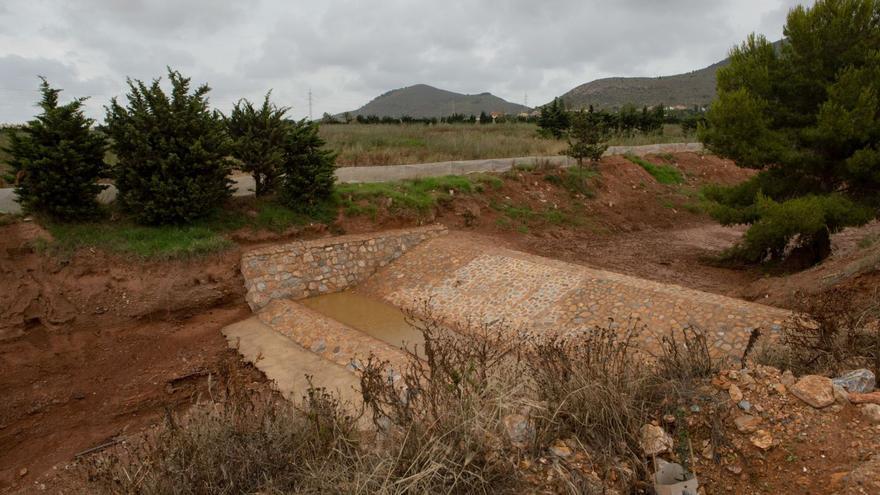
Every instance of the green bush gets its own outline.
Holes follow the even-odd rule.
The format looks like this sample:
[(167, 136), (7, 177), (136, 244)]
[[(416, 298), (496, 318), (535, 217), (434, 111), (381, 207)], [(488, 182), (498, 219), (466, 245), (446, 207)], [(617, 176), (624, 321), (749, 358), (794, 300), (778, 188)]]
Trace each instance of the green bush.
[(284, 117), (289, 108), (278, 107), (269, 102), (271, 92), (266, 94), (263, 104), (258, 109), (249, 101), (244, 99), (236, 103), (230, 115), (226, 120), (227, 129), (232, 140), (231, 155), (240, 162), (240, 168), (253, 176), (255, 183), (255, 196), (262, 196), (274, 190), (280, 173), (280, 169), (284, 159), (283, 146), (289, 126)]
[(7, 180), (16, 185), (15, 190), (19, 201), (25, 211), (45, 214), (57, 220), (79, 220), (96, 216), (99, 210), (97, 196), (106, 186), (96, 183), (106, 170), (103, 158), (106, 145), (103, 136), (90, 130), (93, 120), (85, 117), (82, 110), (84, 98), (78, 98), (64, 105), (59, 105), (58, 97), (61, 90), (50, 87), (47, 81), (43, 78), (40, 89), (42, 96), (39, 106), (42, 111), (36, 118), (18, 131), (9, 133), (9, 147), (5, 149), (10, 155), (11, 173)]
[[(731, 51), (730, 64), (717, 71), (718, 95), (699, 131), (700, 139), (716, 154), (736, 160), (738, 164), (762, 170), (745, 185), (711, 191), (710, 198), (717, 202), (712, 214), (723, 222), (754, 224), (739, 253), (752, 260), (778, 258), (790, 240), (797, 236), (799, 244), (818, 255), (829, 254), (827, 234), (844, 226), (861, 224), (872, 218), (865, 207), (880, 206), (880, 150), (876, 141), (880, 131), (880, 25), (875, 21), (880, 15), (880, 3), (873, 0), (819, 0), (810, 7), (797, 6), (789, 12), (785, 28), (786, 38), (776, 46), (756, 34)], [(843, 204), (853, 207), (845, 213), (839, 210)]]
[[(847, 225), (863, 223), (869, 220), (874, 213), (871, 209), (859, 206), (843, 196), (837, 194), (824, 196), (809, 195), (782, 202), (777, 202), (759, 193), (754, 210), (757, 219), (746, 233), (742, 242), (735, 250), (740, 257), (753, 262), (781, 260), (789, 247), (811, 250), (815, 262), (827, 256), (830, 249), (830, 234), (837, 232)], [(796, 240), (797, 246), (789, 246), (792, 240)]]
[(281, 202), (294, 210), (305, 211), (314, 209), (332, 196), (335, 179), (334, 173), (336, 153), (322, 148), (326, 142), (319, 136), (317, 124), (303, 120), (295, 123), (289, 123), (282, 147), (283, 157), (281, 168), (283, 175), (280, 194)]
[(207, 95), (211, 88), (204, 84), (190, 93), (190, 79), (169, 68), (168, 75), (172, 87), (170, 95), (165, 93), (156, 78), (149, 86), (138, 80), (129, 80), (128, 106), (122, 107), (114, 97), (107, 109), (105, 130), (112, 140), (112, 147), (118, 157), (118, 163), (115, 168), (116, 185), (119, 191), (117, 199), (122, 207), (140, 223), (153, 224), (186, 223), (205, 216), (223, 204), (231, 195), (230, 165), (227, 159), (229, 144), (222, 115), (209, 109)]

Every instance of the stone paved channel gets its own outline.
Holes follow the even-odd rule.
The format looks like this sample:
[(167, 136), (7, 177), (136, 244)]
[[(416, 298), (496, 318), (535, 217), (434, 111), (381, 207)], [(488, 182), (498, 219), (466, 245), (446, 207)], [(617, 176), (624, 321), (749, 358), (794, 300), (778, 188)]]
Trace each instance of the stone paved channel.
[(603, 325), (635, 324), (643, 328), (640, 337), (649, 349), (656, 346), (660, 336), (689, 325), (702, 329), (707, 335), (713, 351), (719, 355), (740, 354), (753, 328), (760, 328), (766, 333), (778, 332), (791, 315), (789, 311), (723, 296), (572, 264), (502, 248), (460, 232), (423, 242), (393, 263), (378, 272), (355, 290), (383, 299), (401, 308), (423, 313), (426, 300), (432, 315), (453, 328), (465, 329), (474, 323), (504, 322), (514, 329), (541, 332), (563, 332)]

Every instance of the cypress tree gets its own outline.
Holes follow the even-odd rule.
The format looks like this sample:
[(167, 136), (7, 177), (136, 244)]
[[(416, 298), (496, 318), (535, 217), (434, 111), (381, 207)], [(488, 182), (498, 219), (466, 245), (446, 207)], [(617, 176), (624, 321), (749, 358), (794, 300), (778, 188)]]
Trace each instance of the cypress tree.
[(15, 191), (24, 211), (44, 214), (58, 220), (81, 220), (95, 216), (99, 210), (97, 196), (106, 186), (96, 183), (105, 171), (104, 154), (106, 146), (104, 137), (90, 129), (94, 121), (85, 116), (82, 109), (85, 98), (78, 98), (59, 106), (59, 89), (52, 88), (44, 77), (39, 88), (42, 96), (39, 106), (42, 111), (22, 129), (9, 131), (10, 141), (9, 147), (5, 149), (11, 156), (10, 162), (12, 173), (9, 179), (15, 183)]
[(301, 211), (309, 211), (332, 196), (335, 179), (334, 175), (336, 154), (323, 148), (325, 143), (318, 133), (318, 124), (302, 120), (289, 123), (283, 146), (284, 159), (281, 166), (283, 173), (280, 195), (281, 201), (290, 208)]
[(129, 80), (128, 104), (123, 106), (114, 98), (106, 109), (105, 131), (112, 140), (112, 147), (119, 159), (114, 171), (120, 206), (139, 222), (149, 224), (186, 223), (209, 214), (227, 200), (231, 194), (230, 165), (226, 157), (229, 149), (224, 121), (220, 113), (209, 109), (207, 94), (211, 89), (205, 84), (190, 92), (190, 79), (168, 68), (168, 77), (171, 84), (171, 94), (166, 94), (160, 86), (160, 79), (155, 79), (149, 86), (138, 80)]
[(236, 103), (229, 117), (226, 121), (229, 134), (232, 141), (232, 156), (241, 162), (240, 168), (253, 176), (255, 183), (255, 196), (262, 196), (271, 192), (275, 189), (284, 157), (283, 146), (289, 126), (284, 117), (290, 108), (276, 106), (270, 102), (271, 90), (265, 97), (262, 105), (258, 109), (249, 101), (244, 99)]

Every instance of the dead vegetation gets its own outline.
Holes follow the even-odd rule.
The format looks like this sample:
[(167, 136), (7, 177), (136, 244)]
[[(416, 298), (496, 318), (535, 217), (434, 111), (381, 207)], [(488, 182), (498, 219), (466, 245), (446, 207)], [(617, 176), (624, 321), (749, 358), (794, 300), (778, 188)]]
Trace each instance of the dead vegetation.
[[(635, 347), (636, 323), (620, 329), (615, 323), (563, 336), (541, 337), (517, 332), (502, 323), (475, 325), (460, 333), (447, 332), (438, 321), (428, 317), (417, 323), (425, 338), (424, 350), (413, 350), (404, 366), (368, 359), (360, 368), (363, 405), (342, 404), (327, 391), (311, 388), (295, 408), (275, 396), (268, 398), (231, 392), (222, 399), (199, 404), (183, 421), (170, 416), (156, 434), (89, 459), (85, 466), (90, 488), (109, 493), (467, 493), (520, 493), (541, 487), (555, 492), (598, 493), (613, 488), (624, 494), (647, 486), (647, 460), (640, 446), (640, 428), (672, 411), (685, 415), (681, 391), (693, 386), (685, 381), (705, 376), (713, 366), (696, 330), (667, 340), (660, 359), (650, 359)], [(686, 425), (676, 431), (687, 436)]]
[(876, 293), (865, 295), (855, 290), (843, 288), (830, 290), (819, 295), (805, 296), (799, 302), (797, 315), (784, 328), (777, 342), (767, 341), (756, 351), (754, 358), (757, 362), (792, 371), (795, 375), (814, 374), (831, 376), (849, 369), (866, 368), (880, 374), (880, 296)]

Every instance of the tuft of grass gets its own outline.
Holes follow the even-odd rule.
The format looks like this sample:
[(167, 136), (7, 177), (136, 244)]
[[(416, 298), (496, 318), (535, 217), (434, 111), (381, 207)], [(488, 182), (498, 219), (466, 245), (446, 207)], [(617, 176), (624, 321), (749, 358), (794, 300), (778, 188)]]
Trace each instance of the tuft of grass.
[(681, 172), (673, 166), (664, 164), (654, 164), (641, 157), (629, 154), (625, 155), (628, 160), (642, 168), (657, 180), (658, 183), (669, 185), (681, 184), (684, 183), (684, 178)]
[(861, 238), (857, 244), (858, 248), (865, 249), (869, 248), (879, 241), (880, 241), (880, 234), (869, 234)]
[(574, 195), (580, 195), (589, 198), (595, 197), (595, 193), (592, 186), (592, 179), (596, 177), (597, 171), (582, 167), (571, 167), (566, 169), (561, 169), (556, 173), (548, 174), (544, 176), (545, 181), (565, 189)]
[(442, 203), (451, 201), (456, 194), (469, 194), (483, 191), (487, 186), (496, 189), (501, 187), (503, 183), (499, 178), (484, 174), (478, 174), (471, 176), (448, 176), (380, 183), (342, 184), (337, 186), (337, 195), (346, 213), (351, 216), (368, 214), (374, 217), (382, 206), (393, 212), (407, 212), (419, 215), (427, 213)]
[(68, 224), (47, 222), (43, 224), (55, 239), (41, 248), (51, 251), (69, 253), (81, 248), (97, 248), (113, 253), (132, 256), (144, 259), (175, 259), (223, 251), (234, 244), (210, 225), (172, 226), (142, 226), (125, 221), (120, 223), (98, 222)]
[(296, 211), (275, 202), (270, 198), (251, 199), (231, 202), (227, 209), (216, 212), (211, 216), (188, 225), (143, 226), (124, 218), (115, 221), (108, 219), (100, 221), (77, 223), (60, 223), (47, 220), (42, 222), (55, 240), (36, 246), (42, 250), (59, 253), (70, 253), (81, 248), (94, 248), (117, 254), (143, 259), (177, 259), (219, 252), (235, 245), (226, 235), (232, 231), (244, 228), (282, 232), (293, 226), (315, 222), (330, 223), (335, 218), (337, 205), (333, 200), (307, 211)]

